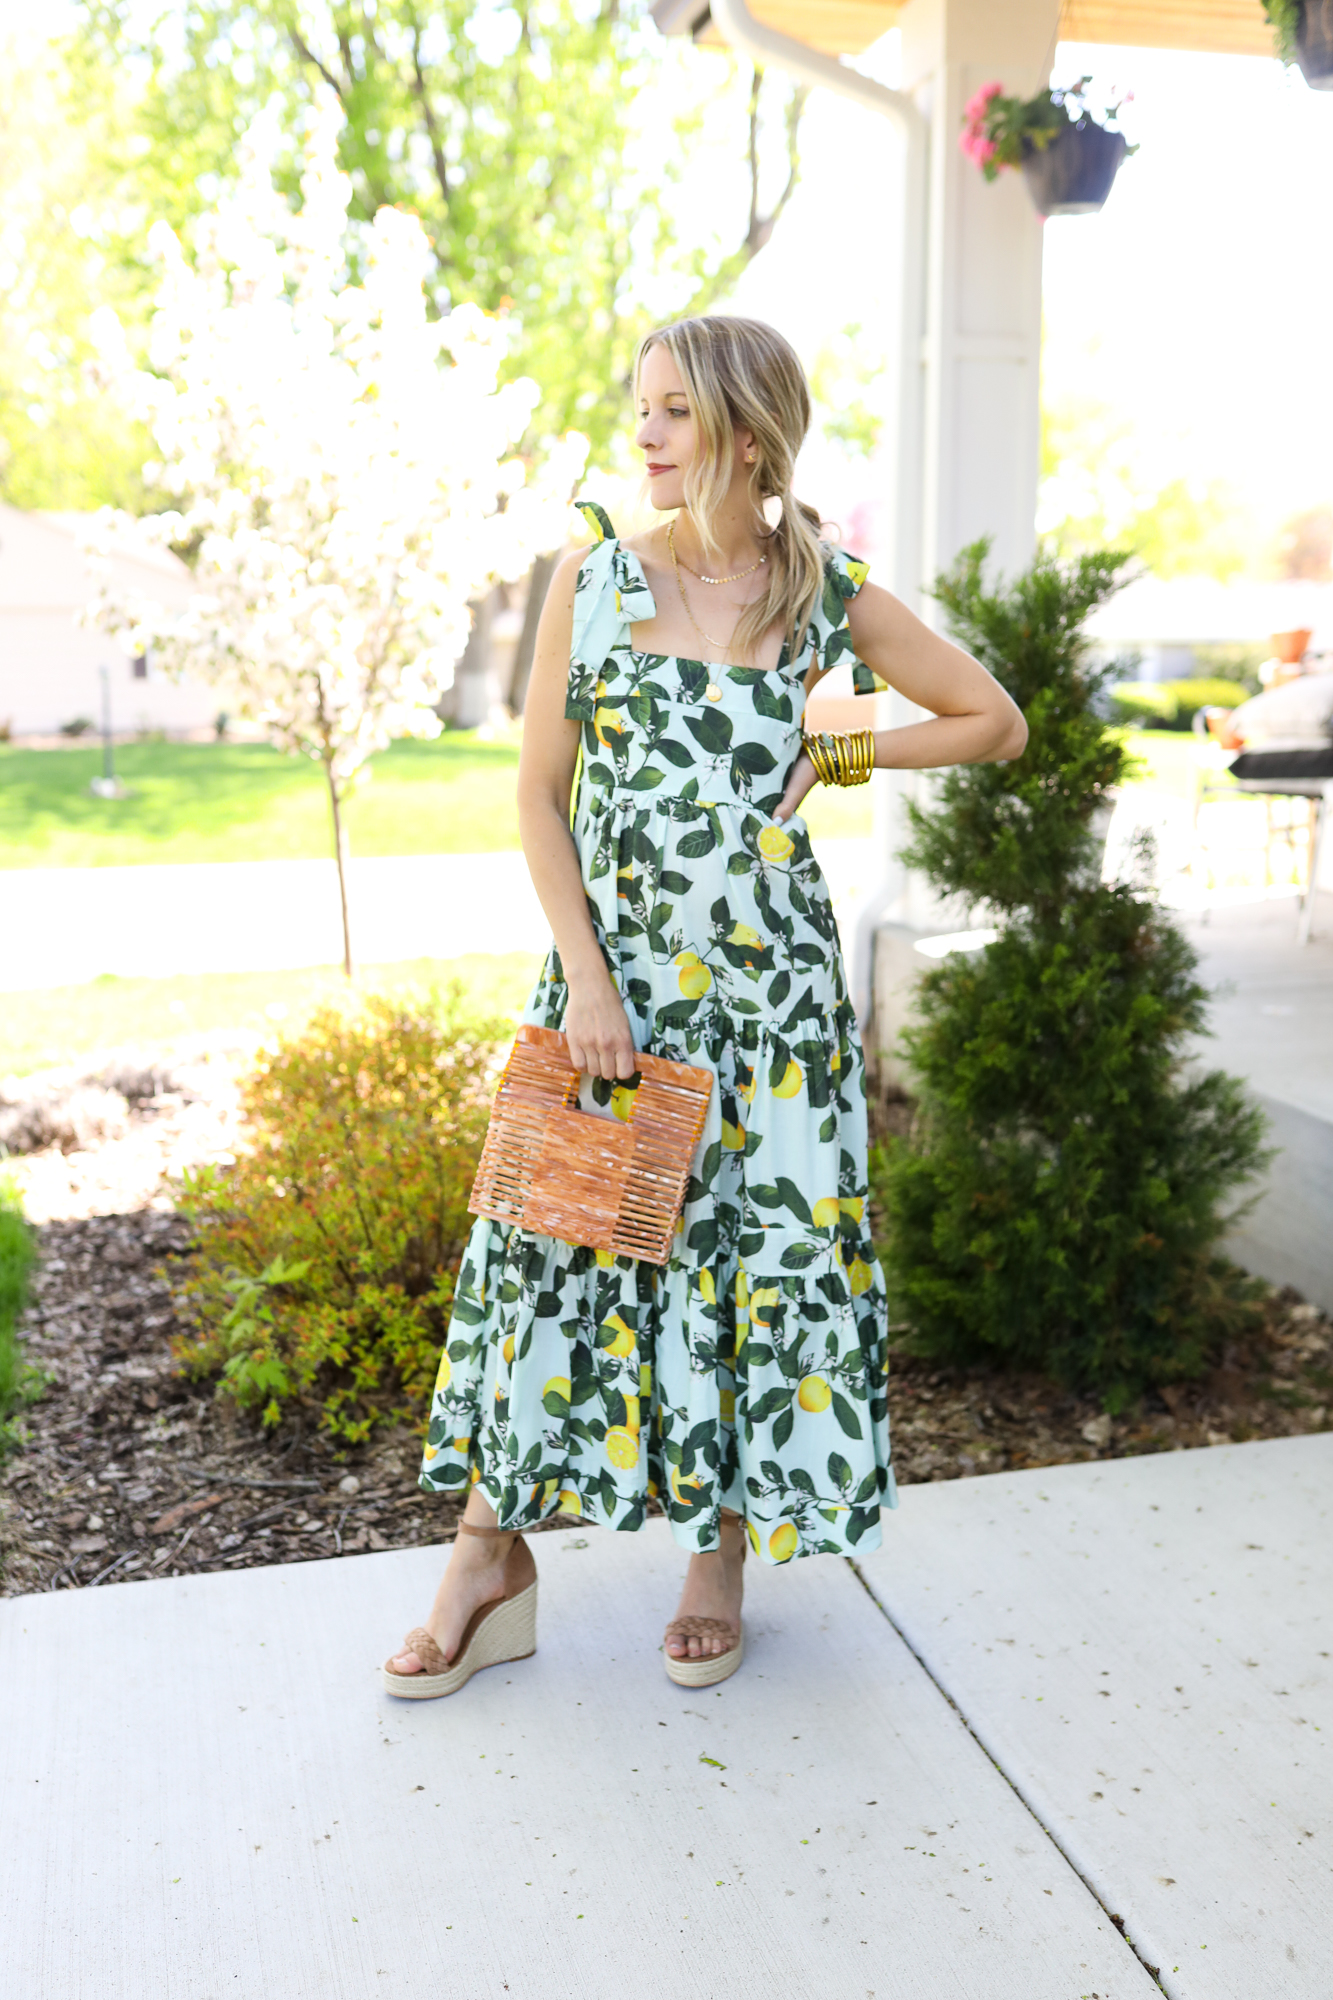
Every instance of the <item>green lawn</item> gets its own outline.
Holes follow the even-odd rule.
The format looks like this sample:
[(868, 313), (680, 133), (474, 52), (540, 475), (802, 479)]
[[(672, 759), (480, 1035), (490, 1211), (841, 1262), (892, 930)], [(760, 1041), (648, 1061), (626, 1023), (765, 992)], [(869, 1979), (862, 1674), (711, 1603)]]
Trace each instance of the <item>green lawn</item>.
[[(128, 1046), (159, 1054), (208, 1032), (295, 1030), (319, 1003), (346, 997), (347, 982), (334, 967), (295, 970), (190, 976), (162, 979), (103, 977), (83, 985), (4, 994), (0, 1011), (0, 1075), (87, 1062), (99, 1051)], [(420, 960), (364, 968), (355, 983), (358, 991), (408, 993), (460, 984), (473, 1011), (508, 1015), (522, 1007), (541, 963), (536, 955), (514, 954), (503, 956), (474, 955), (451, 960)]]
[[(118, 747), (116, 769), (130, 791), (124, 799), (102, 800), (89, 795), (88, 782), (102, 767), (95, 746), (42, 751), (0, 744), (0, 868), (127, 865), (323, 857), (330, 852), (329, 808), (323, 779), (316, 766), (261, 745), (149, 742)], [(377, 757), (348, 805), (349, 839), (356, 855), (386, 856), (513, 849), (519, 845), (515, 792), (518, 740), (484, 743), (463, 731), (428, 742), (401, 740)], [(857, 791), (819, 794), (805, 816), (816, 836), (853, 837), (871, 832), (869, 799)]]

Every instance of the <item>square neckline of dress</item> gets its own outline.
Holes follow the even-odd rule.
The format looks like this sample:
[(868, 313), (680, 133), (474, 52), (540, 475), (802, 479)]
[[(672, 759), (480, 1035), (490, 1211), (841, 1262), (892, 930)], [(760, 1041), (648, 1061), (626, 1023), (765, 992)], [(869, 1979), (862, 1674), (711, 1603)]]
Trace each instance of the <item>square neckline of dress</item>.
[[(771, 669), (756, 668), (740, 663), (713, 662), (674, 653), (654, 653), (630, 644), (627, 649), (631, 658), (642, 660), (657, 658), (675, 660), (678, 664), (695, 665), (703, 668), (710, 673), (759, 672), (767, 675), (780, 673), (790, 665), (788, 640), (784, 638), (778, 660)], [(657, 615), (656, 596), (648, 582), (640, 556), (622, 539), (617, 538), (621, 552), (637, 572), (638, 583), (653, 605), (653, 617)], [(647, 620), (625, 620), (627, 633), (631, 624)]]

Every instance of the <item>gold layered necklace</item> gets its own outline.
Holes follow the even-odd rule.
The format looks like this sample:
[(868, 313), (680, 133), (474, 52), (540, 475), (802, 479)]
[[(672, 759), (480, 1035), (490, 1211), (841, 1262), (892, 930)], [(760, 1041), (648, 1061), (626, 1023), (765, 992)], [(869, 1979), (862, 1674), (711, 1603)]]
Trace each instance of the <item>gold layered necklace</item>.
[[(727, 652), (733, 640), (746, 607), (742, 608), (731, 634), (725, 639), (718, 639), (706, 633), (699, 623), (690, 604), (681, 573), (682, 565), (675, 547), (675, 519), (668, 524), (667, 533), (668, 547), (682, 603), (689, 621), (703, 643), (715, 651)], [(690, 574), (699, 576), (701, 581), (714, 584), (735, 581), (752, 573), (768, 560), (762, 555), (755, 564), (731, 577), (711, 578), (691, 570)], [(711, 702), (721, 700), (722, 690), (711, 678), (704, 693)]]

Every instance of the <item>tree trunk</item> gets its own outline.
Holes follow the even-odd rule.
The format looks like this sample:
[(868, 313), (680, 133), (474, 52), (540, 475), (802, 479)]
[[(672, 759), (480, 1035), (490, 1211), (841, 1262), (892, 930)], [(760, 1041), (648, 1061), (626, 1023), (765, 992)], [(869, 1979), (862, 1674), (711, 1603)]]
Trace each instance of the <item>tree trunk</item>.
[(536, 557), (530, 573), (523, 623), (517, 647), (509, 696), (509, 706), (516, 716), (523, 712), (535, 651), (538, 625), (559, 552)]
[(339, 888), (344, 950), (344, 972), (349, 981), (355, 975), (351, 943), (347, 879), (349, 855), (347, 836), (342, 813), (338, 784), (333, 775), (331, 764), (326, 761), (324, 767), (330, 797)]
[(455, 668), (453, 685), (440, 705), (439, 713), (456, 728), (473, 729), (489, 720), (492, 704), (491, 656), (491, 625), (499, 594), (493, 586), (482, 596), (471, 601), (472, 623), (467, 645)]

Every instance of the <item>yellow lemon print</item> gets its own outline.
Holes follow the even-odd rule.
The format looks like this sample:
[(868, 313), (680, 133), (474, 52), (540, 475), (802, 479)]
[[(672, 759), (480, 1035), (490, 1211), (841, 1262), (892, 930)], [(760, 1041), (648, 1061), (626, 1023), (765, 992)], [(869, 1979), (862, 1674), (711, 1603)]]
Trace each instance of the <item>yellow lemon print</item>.
[(748, 1284), (748, 1278), (743, 1266), (738, 1266), (735, 1296), (738, 1310), (743, 1312), (747, 1309), (749, 1297)]
[(603, 746), (607, 748), (607, 731), (617, 736), (624, 733), (624, 721), (617, 711), (602, 705), (594, 710), (593, 722), (595, 732)]
[(606, 1452), (611, 1464), (619, 1469), (630, 1469), (637, 1464), (639, 1453), (638, 1441), (633, 1432), (626, 1427), (617, 1426), (609, 1429), (606, 1438)]
[[(617, 881), (627, 881), (632, 889), (634, 881), (634, 875), (632, 867), (627, 867), (617, 871)], [(628, 898), (629, 889), (618, 888), (617, 895), (622, 898)]]
[(832, 1052), (830, 1059), (830, 1070), (835, 1074), (841, 1069), (841, 1057), (839, 1049), (835, 1047)]
[(548, 1379), (544, 1386), (543, 1397), (553, 1392), (564, 1398), (567, 1403), (571, 1399), (571, 1378), (557, 1376)]
[(745, 1127), (731, 1123), (724, 1119), (721, 1122), (721, 1143), (726, 1150), (743, 1150), (746, 1139)]
[(756, 842), (758, 851), (765, 860), (775, 864), (784, 864), (789, 860), (794, 850), (794, 843), (790, 836), (778, 825), (763, 828)]
[(735, 1417), (735, 1392), (730, 1390), (721, 1390), (719, 1396), (719, 1412), (722, 1421), (729, 1424), (734, 1423)]
[(594, 547), (605, 539), (605, 532), (594, 510), (579, 507), (578, 510), (591, 534)]
[(647, 1397), (651, 1395), (652, 1381), (652, 1369), (650, 1364), (643, 1361), (640, 1365), (639, 1378), (639, 1393), (641, 1397)]
[(502, 1351), (506, 1365), (512, 1366), (515, 1352), (515, 1337), (511, 1335), (504, 1340)]
[(712, 1272), (705, 1268), (700, 1270), (698, 1277), (699, 1290), (703, 1298), (710, 1306), (716, 1304), (716, 1296), (715, 1283)]
[(848, 557), (845, 561), (845, 567), (847, 574), (858, 590), (865, 581), (869, 571), (869, 563)]
[(626, 1394), (623, 1399), (626, 1407), (625, 1428), (636, 1435), (640, 1429), (640, 1398), (634, 1394)]
[(781, 1081), (774, 1089), (773, 1096), (782, 1099), (792, 1099), (801, 1089), (804, 1078), (800, 1065), (792, 1058), (789, 1063)]
[(614, 589), (614, 595), (615, 607), (618, 614), (621, 612), (621, 594), (619, 589)]
[(707, 993), (712, 984), (712, 974), (693, 951), (686, 951), (679, 954), (674, 962), (678, 968), (678, 982), (681, 993), (687, 998), (696, 999)]
[(747, 1521), (745, 1525), (748, 1538), (753, 1549), (757, 1555), (760, 1551), (760, 1539), (759, 1534), (753, 1522)]
[(615, 1337), (607, 1346), (605, 1351), (616, 1358), (625, 1358), (631, 1354), (635, 1345), (635, 1335), (619, 1314), (612, 1314), (602, 1324), (603, 1330), (610, 1328), (615, 1329)]
[(812, 1213), (813, 1225), (818, 1228), (832, 1228), (837, 1226), (839, 1220), (840, 1208), (838, 1199), (834, 1197), (824, 1197), (815, 1203)]
[(435, 1385), (435, 1389), (437, 1393), (447, 1388), (451, 1380), (452, 1372), (452, 1367), (447, 1351), (441, 1354)]
[(479, 1482), (481, 1476), (479, 1467), (474, 1465), (471, 1470), (471, 1484), (474, 1485)]
[(576, 1516), (581, 1515), (582, 1510), (581, 1499), (577, 1491), (573, 1489), (564, 1489), (560, 1492), (558, 1504), (558, 1511), (565, 1514)]
[(769, 1551), (775, 1562), (782, 1563), (789, 1561), (796, 1552), (799, 1540), (797, 1530), (793, 1523), (787, 1521), (781, 1523), (772, 1533), (769, 1538)]
[(427, 1445), (424, 1451), (425, 1462), (430, 1463), (438, 1455), (438, 1451), (436, 1447)]
[(647, 1491), (649, 1496), (656, 1498), (658, 1494), (659, 1489), (655, 1480), (649, 1479), (647, 1483)]
[(676, 1501), (683, 1505), (688, 1505), (703, 1483), (697, 1474), (682, 1478), (674, 1467), (669, 1478)]
[(503, 1400), (507, 1393), (505, 1385), (497, 1380), (494, 1391), (494, 1396), (496, 1401)]
[(737, 946), (762, 947), (764, 942), (760, 934), (747, 925), (737, 921), (728, 937), (727, 942)]
[(809, 1413), (819, 1413), (828, 1409), (832, 1396), (831, 1386), (826, 1379), (818, 1375), (811, 1375), (803, 1378), (799, 1386), (797, 1399), (801, 1409)]
[(752, 1074), (747, 1082), (737, 1086), (738, 1094), (747, 1102), (752, 1102), (755, 1089), (755, 1079)]
[(851, 1290), (854, 1296), (859, 1296), (868, 1290), (873, 1284), (873, 1273), (870, 1265), (860, 1258), (856, 1258), (848, 1268), (848, 1277)]
[(864, 1215), (864, 1199), (860, 1197), (854, 1198), (842, 1198), (839, 1205), (842, 1212), (858, 1223), (862, 1222)]
[(623, 1122), (628, 1122), (633, 1118), (636, 1092), (623, 1086), (616, 1086), (612, 1088), (611, 1101), (611, 1108), (614, 1116)]
[(452, 1447), (455, 1453), (466, 1456), (470, 1448), (470, 1437), (457, 1437), (452, 1440)]
[(610, 1268), (615, 1262), (615, 1253), (607, 1249), (596, 1249), (595, 1254), (596, 1262), (601, 1269)]
[(752, 1325), (767, 1329), (771, 1322), (763, 1316), (763, 1309), (776, 1304), (781, 1296), (780, 1287), (757, 1287), (750, 1293), (750, 1320)]

